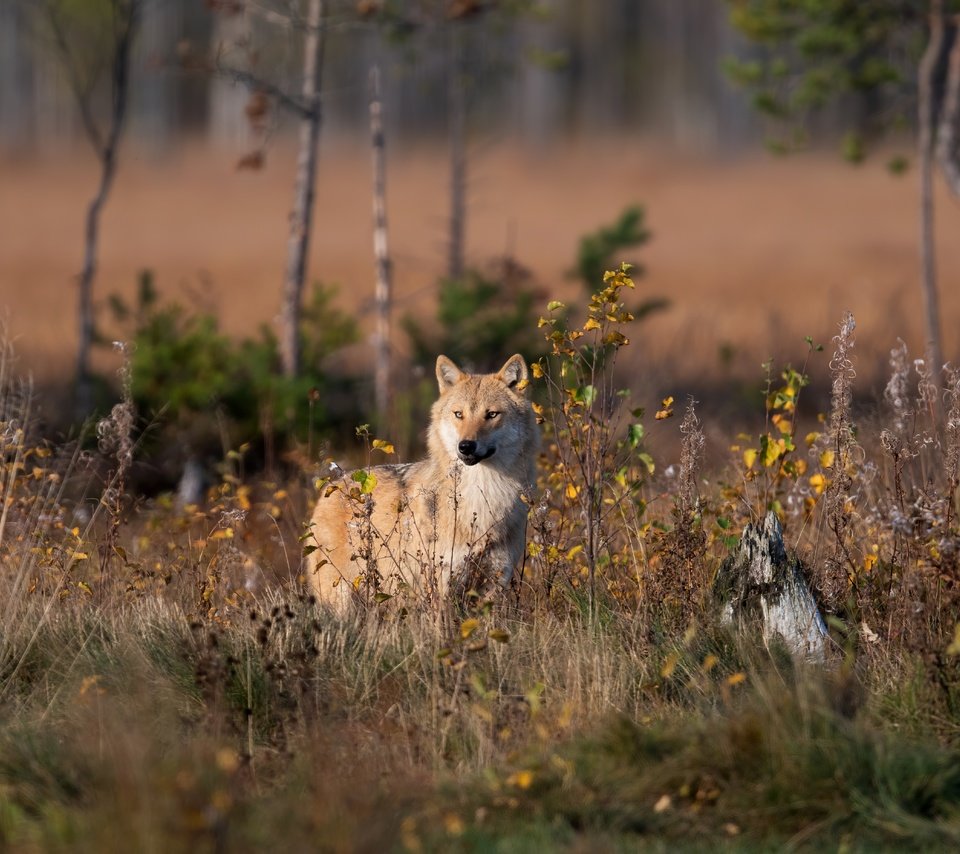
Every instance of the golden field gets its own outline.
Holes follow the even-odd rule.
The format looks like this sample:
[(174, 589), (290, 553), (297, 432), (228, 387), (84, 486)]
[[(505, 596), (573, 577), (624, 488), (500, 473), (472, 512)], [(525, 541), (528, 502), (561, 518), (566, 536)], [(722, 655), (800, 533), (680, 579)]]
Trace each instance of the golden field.
[[(639, 287), (644, 295), (669, 297), (672, 308), (646, 325), (636, 356), (648, 372), (684, 378), (718, 366), (720, 347), (733, 347), (733, 370), (756, 378), (761, 360), (772, 355), (780, 362), (802, 357), (804, 335), (827, 342), (846, 308), (857, 316), (860, 370), (872, 374), (899, 335), (916, 355), (923, 351), (917, 265), (916, 175), (892, 177), (881, 156), (853, 168), (829, 151), (780, 159), (763, 154), (734, 159), (688, 157), (642, 141), (622, 140), (563, 145), (544, 152), (491, 141), (473, 146), (469, 166), (468, 259), (477, 266), (508, 251), (532, 271), (544, 293), (564, 299), (577, 289), (567, 277), (579, 236), (613, 219), (628, 203), (644, 204), (654, 239), (635, 255), (648, 270)], [(139, 270), (151, 268), (163, 296), (215, 309), (228, 332), (248, 332), (275, 317), (284, 262), (295, 153), (290, 145), (276, 144), (261, 171), (236, 171), (237, 153), (186, 145), (160, 160), (131, 141), (122, 149), (119, 175), (103, 216), (98, 301), (113, 292), (131, 293)], [(0, 160), (0, 295), (22, 360), (40, 379), (60, 376), (74, 353), (74, 277), (81, 264), (83, 212), (97, 180), (96, 161), (81, 149)], [(370, 161), (365, 138), (322, 147), (310, 276), (340, 286), (343, 304), (361, 312), (362, 329), (371, 332), (372, 263)], [(388, 182), (388, 214), (400, 313), (429, 314), (437, 278), (443, 273), (447, 195), (447, 153), (439, 146), (412, 145), (390, 151)], [(946, 357), (957, 360), (957, 344), (951, 333), (960, 319), (960, 241), (950, 239), (960, 228), (959, 205), (944, 192), (938, 199), (938, 242)], [(363, 346), (350, 358), (364, 358)]]

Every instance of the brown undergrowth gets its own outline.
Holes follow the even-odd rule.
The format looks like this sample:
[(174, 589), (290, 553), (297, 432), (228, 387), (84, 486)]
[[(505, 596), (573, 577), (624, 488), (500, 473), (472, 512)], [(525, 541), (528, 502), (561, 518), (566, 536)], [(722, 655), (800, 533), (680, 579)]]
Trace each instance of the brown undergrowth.
[[(541, 322), (552, 354), (532, 366), (533, 391), (546, 424), (541, 477), (530, 503), (527, 558), (514, 587), (496, 601), (477, 597), (427, 610), (410, 601), (376, 601), (345, 619), (320, 609), (301, 586), (299, 541), (316, 470), (274, 480), (245, 476), (242, 449), (229, 454), (201, 505), (135, 497), (123, 487), (138, 423), (123, 403), (98, 429), (95, 450), (48, 445), (33, 431), (31, 390), (12, 375), (9, 350), (0, 361), (0, 572), (0, 841), (13, 848), (247, 850), (274, 844), (334, 850), (442, 849), (689, 845), (811, 847), (839, 839), (848, 847), (948, 848), (959, 839), (957, 557), (960, 468), (960, 377), (953, 372), (942, 395), (930, 384), (928, 367), (895, 349), (885, 408), (867, 417), (853, 410), (854, 322), (846, 317), (832, 346), (833, 404), (819, 431), (797, 432), (807, 368), (770, 370), (759, 433), (730, 438), (734, 461), (720, 474), (702, 469), (703, 430), (691, 400), (677, 419), (670, 397), (648, 414), (618, 388), (617, 353), (630, 344), (629, 270), (612, 271), (584, 312), (552, 303)], [(713, 612), (711, 578), (744, 524), (770, 509), (777, 511), (831, 627), (835, 653), (827, 668), (813, 669), (735, 635)], [(665, 466), (646, 448), (647, 429), (680, 431), (681, 459)]]

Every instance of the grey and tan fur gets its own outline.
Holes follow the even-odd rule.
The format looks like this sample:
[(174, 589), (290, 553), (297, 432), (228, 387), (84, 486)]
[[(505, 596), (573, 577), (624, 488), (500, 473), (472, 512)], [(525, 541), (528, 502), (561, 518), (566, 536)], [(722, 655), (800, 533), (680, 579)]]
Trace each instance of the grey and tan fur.
[(495, 581), (506, 587), (524, 552), (527, 506), (522, 496), (529, 496), (534, 482), (539, 433), (535, 415), (525, 392), (529, 373), (522, 357), (514, 354), (496, 374), (467, 374), (442, 354), (435, 365), (440, 395), (432, 407), (427, 444), (428, 458), (415, 463), (372, 467), (377, 484), (369, 496), (359, 496), (356, 483), (348, 476), (322, 492), (312, 518), (312, 541), (317, 548), (308, 556), (308, 582), (321, 600), (342, 611), (375, 579), (377, 589), (390, 594), (402, 589), (434, 602), (451, 591), (486, 586)]

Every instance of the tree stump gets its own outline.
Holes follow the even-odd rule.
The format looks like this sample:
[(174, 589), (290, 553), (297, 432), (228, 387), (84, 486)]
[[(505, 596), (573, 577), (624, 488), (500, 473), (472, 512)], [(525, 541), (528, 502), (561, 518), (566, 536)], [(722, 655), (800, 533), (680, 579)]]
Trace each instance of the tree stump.
[(714, 583), (714, 596), (720, 602), (722, 619), (740, 628), (759, 629), (766, 644), (778, 637), (794, 656), (821, 662), (825, 660), (829, 641), (826, 627), (810, 589), (804, 580), (801, 563), (796, 556), (788, 556), (783, 541), (782, 527), (776, 514), (770, 511), (761, 524), (751, 523), (746, 526), (736, 551), (723, 561)]

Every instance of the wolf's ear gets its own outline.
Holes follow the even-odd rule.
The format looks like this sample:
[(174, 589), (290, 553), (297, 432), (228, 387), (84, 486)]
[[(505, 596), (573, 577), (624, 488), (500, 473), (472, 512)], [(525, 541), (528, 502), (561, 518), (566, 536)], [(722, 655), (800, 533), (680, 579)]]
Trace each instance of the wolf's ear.
[(440, 355), (437, 360), (436, 367), (436, 371), (439, 387), (441, 393), (452, 387), (464, 377), (464, 373), (458, 368), (454, 362), (444, 355)]
[(515, 354), (508, 360), (500, 371), (497, 376), (510, 388), (522, 394), (526, 388), (528, 379), (528, 369), (524, 359), (521, 355)]

